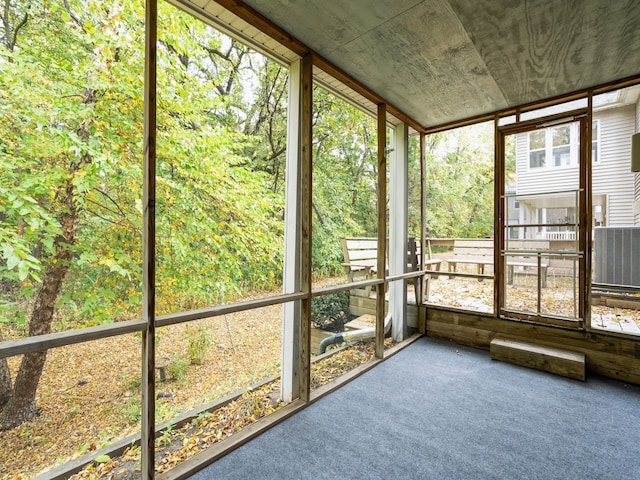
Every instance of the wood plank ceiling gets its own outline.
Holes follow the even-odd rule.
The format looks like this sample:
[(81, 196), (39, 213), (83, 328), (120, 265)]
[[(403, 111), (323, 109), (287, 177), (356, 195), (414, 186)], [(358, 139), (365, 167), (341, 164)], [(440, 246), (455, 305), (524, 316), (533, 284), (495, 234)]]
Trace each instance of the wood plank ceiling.
[[(251, 7), (427, 128), (505, 109), (593, 87), (640, 74), (640, 2), (635, 0), (289, 0), (243, 0)], [(214, 1), (193, 0), (193, 3), (208, 4)]]

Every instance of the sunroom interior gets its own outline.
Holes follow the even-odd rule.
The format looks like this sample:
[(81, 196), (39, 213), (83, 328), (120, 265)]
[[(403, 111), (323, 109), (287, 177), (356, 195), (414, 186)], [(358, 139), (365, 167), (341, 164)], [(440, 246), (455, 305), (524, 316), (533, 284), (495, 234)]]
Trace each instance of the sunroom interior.
[[(604, 377), (640, 385), (640, 172), (632, 171), (631, 137), (640, 131), (640, 3), (602, 0), (579, 2), (514, 2), (487, 0), (313, 1), (265, 0), (168, 0), (169, 4), (270, 58), (289, 70), (282, 294), (261, 297), (158, 315), (155, 306), (155, 265), (160, 239), (156, 238), (157, 87), (157, 1), (146, 0), (143, 237), (142, 319), (0, 342), (0, 356), (4, 358), (141, 332), (141, 425), (136, 441), (140, 446), (141, 478), (186, 478), (372, 368), (423, 337), (491, 352), (491, 357), (582, 380)], [(157, 474), (156, 439), (167, 427), (157, 427), (158, 367), (164, 361), (158, 351), (158, 330), (241, 312), (255, 312), (275, 305), (282, 306), (281, 358), (279, 400), (287, 405), (173, 470)], [(312, 269), (314, 214), (313, 209), (314, 143), (314, 85), (370, 116), (377, 129), (376, 238), (354, 238), (350, 251), (344, 238), (345, 275), (333, 283), (320, 283)], [(470, 229), (466, 239), (431, 233), (431, 211), (439, 207), (430, 195), (430, 155), (446, 155), (447, 146), (431, 147), (433, 135), (458, 131), (485, 142), (482, 162), (468, 168), (485, 168), (492, 175), (485, 187), (492, 191), (490, 232)], [(318, 348), (365, 339), (373, 344), (373, 358), (323, 387), (312, 387), (312, 363)], [(352, 314), (371, 323), (315, 342), (312, 326), (312, 299), (347, 291)], [(64, 478), (96, 460), (89, 455), (42, 474), (44, 478)], [(348, 253), (356, 256), (354, 274), (350, 276)], [(473, 220), (460, 214), (460, 222), (472, 224)], [(366, 249), (377, 253), (363, 261)], [(124, 452), (123, 444), (109, 452)]]

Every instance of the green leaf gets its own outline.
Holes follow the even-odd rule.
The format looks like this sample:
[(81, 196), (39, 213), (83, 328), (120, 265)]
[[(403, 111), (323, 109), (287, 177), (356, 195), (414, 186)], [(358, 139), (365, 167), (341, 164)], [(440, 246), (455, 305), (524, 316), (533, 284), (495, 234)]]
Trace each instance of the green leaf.
[(22, 281), (26, 280), (29, 275), (29, 265), (26, 261), (21, 261), (18, 265), (18, 276), (20, 281)]
[(10, 257), (14, 255), (14, 251), (15, 251), (14, 247), (10, 244), (5, 244), (3, 247), (3, 254), (4, 258), (8, 260)]
[(20, 263), (21, 259), (16, 255), (12, 255), (7, 258), (7, 268), (8, 270), (12, 270), (14, 268)]

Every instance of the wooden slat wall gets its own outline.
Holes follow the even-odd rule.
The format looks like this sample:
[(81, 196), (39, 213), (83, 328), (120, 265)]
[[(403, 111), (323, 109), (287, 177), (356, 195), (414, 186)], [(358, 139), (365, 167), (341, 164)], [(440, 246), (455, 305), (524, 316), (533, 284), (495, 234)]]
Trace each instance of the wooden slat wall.
[(633, 383), (640, 384), (640, 340), (590, 332), (569, 330), (501, 319), (472, 313), (456, 312), (427, 306), (427, 336), (449, 340), (461, 344), (489, 350), (489, 344), (497, 334), (501, 334), (526, 338), (532, 342), (559, 348), (565, 348), (585, 354), (587, 371)]

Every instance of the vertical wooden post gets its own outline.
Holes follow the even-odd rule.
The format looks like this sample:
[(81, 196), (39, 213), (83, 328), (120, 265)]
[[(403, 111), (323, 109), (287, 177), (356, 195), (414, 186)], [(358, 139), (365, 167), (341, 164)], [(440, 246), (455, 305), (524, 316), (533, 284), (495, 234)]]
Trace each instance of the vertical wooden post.
[[(402, 122), (393, 129), (392, 139), (393, 151), (390, 159), (389, 178), (389, 224), (388, 266), (389, 276), (406, 273), (407, 267), (408, 237), (407, 233), (408, 227), (408, 126)], [(407, 281), (393, 281), (388, 285), (389, 299), (389, 311), (392, 315), (392, 337), (395, 343), (403, 341), (407, 335)]]
[[(387, 200), (387, 192), (386, 183), (387, 179), (386, 170), (386, 147), (387, 141), (386, 128), (386, 105), (381, 103), (378, 107), (378, 143), (377, 147), (378, 153), (378, 163), (377, 180), (378, 188), (377, 207), (378, 221), (377, 244), (378, 248), (377, 269), (377, 276), (380, 280), (385, 278), (386, 262), (386, 224), (387, 212), (386, 208)], [(376, 323), (375, 354), (376, 358), (383, 358), (384, 350), (384, 328), (385, 306), (385, 295), (386, 285), (382, 284), (377, 287), (376, 300)]]
[[(285, 230), (284, 249), (284, 293), (293, 293), (301, 291), (301, 275), (300, 271), (301, 259), (300, 251), (301, 243), (301, 180), (300, 176), (302, 155), (300, 142), (301, 138), (301, 61), (297, 60), (290, 65), (289, 72), (288, 120), (287, 133)], [(301, 301), (283, 304), (281, 395), (282, 401), (289, 402), (300, 396), (300, 315)]]
[(142, 339), (141, 422), (141, 440), (142, 480), (154, 479), (155, 405), (155, 215), (156, 193), (156, 106), (157, 22), (157, 0), (146, 0), (145, 17), (145, 59), (144, 94), (144, 148), (143, 171), (143, 269), (142, 314), (146, 324)]
[(505, 161), (504, 149), (505, 147), (505, 137), (499, 128), (499, 121), (500, 117), (496, 114), (494, 117), (494, 165), (495, 169), (494, 180), (494, 312), (497, 316), (503, 307), (505, 282), (504, 281), (504, 265), (502, 262), (501, 252), (504, 248), (504, 224), (506, 221), (506, 212), (504, 203)]
[(308, 295), (301, 302), (300, 349), (300, 398), (304, 401), (308, 401), (310, 397), (310, 359), (311, 337), (311, 317), (312, 261), (312, 166), (313, 162), (312, 141), (313, 84), (312, 80), (313, 68), (312, 56), (309, 54), (302, 58), (301, 67), (301, 182), (301, 290)]
[[(425, 261), (427, 253), (426, 246), (426, 150), (425, 133), (420, 131), (419, 140), (420, 144), (419, 148), (420, 162), (420, 241), (421, 248), (420, 270), (425, 270)], [(425, 298), (428, 294), (428, 276), (424, 276), (420, 279), (418, 291), (416, 294), (416, 301), (418, 308), (418, 325), (419, 333), (426, 334), (426, 312), (423, 307)]]
[(580, 121), (580, 157), (581, 161), (580, 172), (581, 202), (583, 206), (583, 213), (581, 217), (581, 224), (579, 230), (579, 249), (584, 255), (581, 261), (581, 268), (579, 268), (578, 309), (578, 316), (583, 318), (587, 328), (591, 328), (591, 285), (593, 238), (593, 222), (592, 218), (593, 212), (592, 177), (593, 171), (592, 152), (593, 93), (591, 90), (588, 95), (587, 116)]

